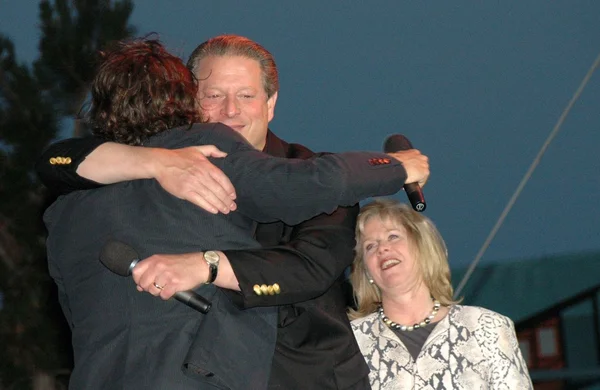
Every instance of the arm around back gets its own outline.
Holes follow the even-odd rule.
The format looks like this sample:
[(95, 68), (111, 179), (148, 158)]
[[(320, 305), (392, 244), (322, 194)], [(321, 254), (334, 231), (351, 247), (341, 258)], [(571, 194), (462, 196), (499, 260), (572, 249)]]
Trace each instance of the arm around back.
[(230, 179), (236, 189), (238, 195), (237, 202), (239, 211), (257, 222), (264, 223), (280, 220), (289, 225), (295, 225), (322, 213), (331, 213), (340, 206), (349, 206), (369, 197), (394, 194), (403, 187), (406, 177), (406, 171), (400, 162), (383, 153), (369, 152), (350, 152), (323, 155), (305, 160), (273, 157), (254, 149), (236, 132), (221, 124), (212, 124), (213, 130), (191, 131), (190, 137), (196, 138), (193, 142), (214, 144), (229, 155), (221, 161), (214, 161)]
[[(353, 261), (354, 228), (359, 206), (345, 208), (338, 208), (332, 215), (322, 214), (291, 228), (290, 240), (286, 244), (262, 249), (225, 251), (238, 281), (241, 292), (227, 292), (236, 304), (244, 308), (264, 306), (292, 304), (315, 298), (325, 292)], [(275, 283), (279, 288), (277, 292), (264, 294), (254, 286), (273, 286)]]
[(102, 139), (94, 137), (85, 137), (83, 138), (73, 138), (60, 141), (48, 146), (37, 161), (35, 167), (39, 177), (43, 184), (55, 193), (62, 194), (68, 193), (77, 190), (90, 189), (102, 186), (102, 184), (85, 178), (80, 176), (77, 172), (78, 167), (86, 158), (91, 153), (99, 146), (106, 142)]
[[(67, 193), (76, 190), (83, 190), (95, 188), (108, 184), (131, 180), (153, 178), (154, 174), (155, 161), (160, 155), (161, 149), (138, 147), (106, 141), (95, 137), (86, 137), (68, 139), (58, 142), (48, 147), (43, 153), (36, 166), (41, 179), (46, 186), (61, 193)], [(164, 151), (167, 155), (171, 151)]]
[(176, 128), (160, 134), (145, 142), (148, 147), (158, 146), (173, 149), (201, 145), (214, 145), (229, 155), (222, 159), (212, 159), (213, 163), (225, 173), (236, 189), (238, 210), (249, 218), (261, 223), (280, 221), (293, 226), (322, 213), (331, 213), (340, 206), (348, 206), (353, 205), (366, 198), (393, 194), (400, 190), (404, 184), (407, 174), (402, 164), (397, 160), (383, 153), (367, 152), (350, 152), (325, 155), (305, 160), (280, 158), (270, 156), (253, 148), (239, 133), (220, 123), (196, 124), (190, 128)]
[(140, 147), (104, 141), (98, 138), (88, 137), (76, 139), (69, 139), (58, 142), (49, 146), (37, 162), (36, 167), (41, 180), (50, 189), (58, 193), (67, 193), (77, 190), (85, 190), (99, 187), (106, 184), (138, 179), (155, 178), (166, 191), (179, 198), (184, 199), (212, 213), (227, 213), (235, 209), (235, 190), (224, 173), (208, 161), (207, 157), (222, 157), (226, 155), (213, 146), (205, 145), (175, 150)]

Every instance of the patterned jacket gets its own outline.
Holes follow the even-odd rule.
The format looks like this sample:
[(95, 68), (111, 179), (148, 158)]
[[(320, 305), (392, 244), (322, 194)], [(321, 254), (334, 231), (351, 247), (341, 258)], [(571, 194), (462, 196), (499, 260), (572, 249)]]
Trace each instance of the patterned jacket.
[(512, 321), (508, 318), (492, 311), (479, 307), (455, 305), (450, 308), (448, 315), (437, 324), (427, 339), (415, 361), (398, 337), (381, 321), (377, 312), (353, 321), (352, 326), (356, 339), (370, 369), (369, 379), (373, 390), (430, 389), (511, 389), (533, 389), (526, 365), (521, 354)]

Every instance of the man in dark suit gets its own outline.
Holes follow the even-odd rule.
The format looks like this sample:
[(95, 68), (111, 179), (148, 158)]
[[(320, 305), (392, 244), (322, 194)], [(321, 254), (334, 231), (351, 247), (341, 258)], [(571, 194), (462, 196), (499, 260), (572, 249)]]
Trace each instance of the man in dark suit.
[[(351, 263), (357, 207), (339, 209), (330, 215), (324, 214), (295, 226), (282, 223), (258, 224), (255, 236), (266, 249), (228, 250), (220, 252), (219, 274), (224, 281), (215, 280), (217, 285), (241, 291), (227, 293), (241, 308), (279, 305), (277, 341), (273, 359), (269, 389), (293, 389), (298, 388), (331, 389), (368, 388), (367, 376), (368, 370), (355, 342), (346, 317), (346, 303), (341, 286), (343, 270)], [(284, 143), (266, 128), (273, 116), (278, 87), (276, 68), (271, 55), (259, 45), (242, 37), (221, 36), (204, 43), (193, 53), (188, 64), (200, 81), (199, 96), (203, 111), (212, 122), (221, 121), (242, 134), (256, 148), (278, 157), (309, 159), (315, 155), (304, 146)], [(78, 140), (60, 144), (48, 150), (40, 165), (42, 173), (51, 177), (50, 184), (63, 180), (63, 189), (98, 185), (75, 176), (74, 170), (100, 182), (149, 176), (131, 171), (148, 165), (148, 158), (140, 164), (126, 165), (112, 157), (121, 145), (104, 144), (90, 154), (101, 142), (90, 140)], [(176, 291), (184, 290), (206, 276), (195, 275), (185, 260), (173, 265), (175, 259), (194, 258), (197, 264), (202, 262), (203, 253), (175, 256), (157, 255), (144, 260), (136, 277), (141, 288), (167, 299)], [(229, 192), (225, 185), (201, 202), (187, 193), (174, 192), (178, 197), (189, 199), (206, 208), (214, 207), (226, 212), (230, 203), (223, 194)], [(169, 154), (171, 169), (179, 163), (180, 172), (188, 172), (186, 164), (195, 159), (204, 161), (190, 150), (183, 149), (181, 155)], [(372, 166), (390, 165), (390, 159), (377, 158), (369, 161)], [(176, 270), (172, 274), (187, 276), (179, 279), (160, 273), (166, 266)], [(169, 188), (170, 176), (154, 173), (165, 188)], [(95, 161), (104, 167), (105, 176), (93, 167)], [(208, 182), (219, 174), (212, 172), (201, 181)], [(410, 165), (409, 154), (396, 156), (404, 159), (405, 165)], [(208, 249), (227, 249), (214, 242)], [(152, 150), (155, 156), (164, 156), (165, 151)], [(111, 173), (109, 164), (119, 168)], [(168, 252), (160, 249), (146, 254)], [(154, 163), (162, 161), (160, 157), (151, 159)], [(186, 252), (181, 247), (177, 253)], [(49, 166), (52, 157), (55, 164)]]

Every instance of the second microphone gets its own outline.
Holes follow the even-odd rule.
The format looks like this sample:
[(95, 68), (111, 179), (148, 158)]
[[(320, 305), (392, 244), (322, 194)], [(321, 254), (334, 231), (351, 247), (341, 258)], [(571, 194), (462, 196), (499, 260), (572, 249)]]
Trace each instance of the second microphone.
[[(422, 212), (426, 209), (426, 204), (422, 190), (418, 183), (408, 183), (403, 186), (411, 205), (415, 211)], [(384, 143), (383, 149), (385, 153), (392, 153), (412, 149), (414, 148), (410, 141), (402, 134), (393, 134), (386, 139)]]

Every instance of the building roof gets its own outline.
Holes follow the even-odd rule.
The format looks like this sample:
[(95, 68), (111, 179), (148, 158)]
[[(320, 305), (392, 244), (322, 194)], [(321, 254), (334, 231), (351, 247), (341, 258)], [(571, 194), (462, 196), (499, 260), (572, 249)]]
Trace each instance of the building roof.
[[(504, 261), (492, 264), (478, 266), (472, 274), (460, 295), (464, 298), (463, 304), (468, 305), (480, 306), (493, 310), (509, 317), (515, 322), (523, 320), (581, 292), (600, 285), (600, 252), (583, 253), (549, 256), (537, 259), (518, 260)], [(455, 288), (460, 282), (467, 269), (463, 268), (452, 271), (452, 278)]]

